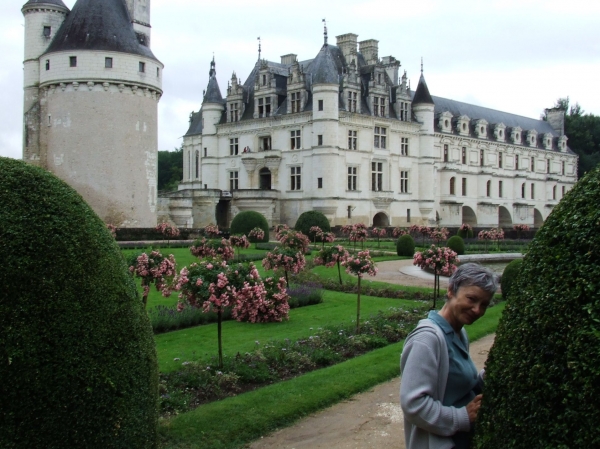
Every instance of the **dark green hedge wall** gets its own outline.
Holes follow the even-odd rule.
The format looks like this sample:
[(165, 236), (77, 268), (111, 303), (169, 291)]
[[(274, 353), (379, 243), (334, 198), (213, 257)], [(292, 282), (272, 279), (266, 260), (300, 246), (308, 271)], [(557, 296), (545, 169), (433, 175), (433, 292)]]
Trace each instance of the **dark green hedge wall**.
[(117, 245), (103, 223), (72, 188), (46, 171), (13, 159), (0, 158), (0, 262), (2, 260), (0, 308), (0, 445), (3, 449), (24, 448), (155, 448), (156, 442), (158, 374), (156, 355), (151, 326), (131, 277)]

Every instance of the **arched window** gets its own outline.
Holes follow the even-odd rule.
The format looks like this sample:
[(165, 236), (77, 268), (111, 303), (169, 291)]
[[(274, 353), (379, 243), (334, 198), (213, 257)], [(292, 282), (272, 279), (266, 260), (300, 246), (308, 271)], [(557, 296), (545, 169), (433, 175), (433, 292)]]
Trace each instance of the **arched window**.
[(450, 194), (453, 195), (455, 194), (455, 179), (453, 176), (450, 180)]
[(198, 179), (199, 177), (199, 166), (200, 160), (199, 162), (200, 157), (199, 154), (199, 150), (196, 150), (195, 155), (195, 178)]

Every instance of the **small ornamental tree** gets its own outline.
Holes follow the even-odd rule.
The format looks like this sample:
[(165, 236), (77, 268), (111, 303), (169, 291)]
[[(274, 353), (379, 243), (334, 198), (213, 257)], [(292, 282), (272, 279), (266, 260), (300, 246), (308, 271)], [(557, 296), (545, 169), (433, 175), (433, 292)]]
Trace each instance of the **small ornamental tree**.
[(413, 237), (409, 234), (404, 234), (399, 237), (396, 244), (397, 254), (399, 256), (409, 257), (413, 257), (415, 252), (415, 243)]
[[(232, 234), (247, 235), (253, 243), (262, 242), (269, 242), (269, 226), (267, 220), (261, 213), (254, 211), (242, 211), (235, 215), (230, 226), (230, 233)], [(251, 237), (250, 232), (259, 227), (263, 232), (262, 239), (258, 240), (255, 235)]]
[(220, 235), (220, 231), (217, 225), (207, 225), (204, 229), (204, 235), (210, 239), (214, 239), (218, 237)]
[(528, 225), (524, 224), (517, 224), (513, 226), (513, 228), (517, 233), (517, 237), (520, 241), (521, 232), (525, 232), (530, 230), (530, 228)]
[(170, 240), (180, 235), (180, 231), (176, 225), (167, 222), (163, 222), (158, 224), (154, 229), (159, 232), (163, 235), (163, 242), (166, 237), (167, 241), (167, 246), (170, 246)]
[(348, 243), (350, 243), (350, 235), (353, 229), (353, 225), (344, 225), (343, 227), (342, 225), (341, 231), (342, 235), (347, 235), (348, 237)]
[(429, 236), (430, 234), (430, 229), (428, 226), (420, 225), (412, 225), (409, 229), (410, 234), (414, 237), (416, 237), (420, 235), (422, 239), (422, 245), (424, 248), (425, 244), (425, 238)]
[(442, 242), (447, 240), (448, 238), (449, 232), (447, 228), (438, 228), (440, 227), (436, 228), (430, 229), (429, 233), (429, 237), (434, 241), (436, 245), (438, 245)]
[(339, 245), (333, 245), (333, 246), (321, 249), (317, 255), (314, 260), (315, 265), (324, 265), (327, 267), (331, 267), (337, 264), (338, 272), (338, 276), (340, 285), (342, 285), (341, 270), (340, 266), (343, 261), (349, 257), (349, 253), (343, 246)]
[(374, 277), (377, 273), (377, 269), (375, 264), (370, 255), (369, 251), (367, 250), (358, 253), (357, 255), (345, 258), (342, 263), (346, 268), (346, 272), (357, 276), (358, 280), (357, 293), (357, 308), (356, 333), (358, 334), (360, 330), (360, 307), (361, 281), (362, 277), (366, 274)]
[(403, 235), (408, 234), (408, 230), (406, 228), (396, 227), (393, 231), (392, 233), (393, 237), (399, 237)]
[(436, 309), (436, 301), (440, 294), (440, 275), (449, 276), (456, 270), (459, 260), (456, 253), (447, 247), (438, 247), (432, 244), (430, 248), (422, 252), (416, 252), (413, 261), (413, 265), (417, 265), (422, 269), (431, 269), (434, 273), (434, 285), (433, 304), (432, 309)]
[(354, 225), (349, 235), (349, 240), (354, 243), (354, 249), (356, 249), (356, 242), (361, 242), (361, 248), (365, 249), (364, 248), (364, 243), (367, 239), (368, 235), (367, 227), (364, 224), (361, 223)]
[(268, 252), (262, 262), (263, 267), (268, 270), (273, 270), (284, 269), (286, 284), (289, 285), (288, 273), (297, 274), (304, 269), (306, 262), (303, 252), (301, 250), (277, 246), (270, 252)]
[(387, 229), (374, 227), (371, 231), (371, 235), (372, 235), (377, 238), (378, 248), (380, 247), (380, 239), (381, 237), (385, 237), (387, 235), (387, 231), (385, 230)]
[(254, 227), (248, 234), (248, 238), (250, 242), (254, 243), (256, 248), (256, 243), (264, 241), (265, 232), (259, 227)]
[(465, 254), (465, 244), (463, 238), (458, 235), (457, 235), (450, 237), (447, 242), (447, 246), (451, 249), (456, 252), (458, 256)]
[(483, 230), (479, 232), (478, 236), (478, 240), (483, 240), (485, 243), (484, 247), (484, 251), (487, 252), (487, 241), (495, 241), (498, 250), (500, 249), (499, 244), (500, 240), (504, 239), (504, 231), (500, 228), (493, 228), (487, 231)]
[(240, 256), (239, 252), (241, 248), (247, 248), (251, 245), (245, 235), (234, 235), (230, 236), (229, 241), (232, 247), (236, 248), (237, 258), (239, 262)]
[(317, 237), (319, 237), (323, 234), (323, 230), (318, 226), (312, 226), (310, 229), (308, 235), (310, 239), (312, 236), (313, 243), (316, 243), (317, 239)]
[(195, 256), (199, 258), (219, 258), (226, 261), (233, 259), (235, 254), (230, 242), (226, 239), (214, 239), (208, 240), (205, 238), (197, 239), (190, 248), (190, 252)]
[(308, 252), (310, 245), (310, 241), (306, 235), (301, 232), (287, 229), (288, 230), (282, 230), (277, 233), (277, 237), (279, 241), (283, 247), (291, 249), (300, 251), (304, 254)]
[(467, 238), (472, 238), (473, 236), (473, 229), (471, 225), (464, 223), (460, 226), (460, 227), (457, 233), (457, 235), (464, 239)]
[(171, 293), (170, 282), (176, 273), (176, 262), (174, 257), (171, 253), (168, 257), (164, 257), (159, 251), (153, 251), (149, 254), (145, 253), (133, 257), (130, 262), (129, 271), (137, 277), (141, 278), (141, 283), (143, 290), (143, 302), (144, 308), (146, 308), (148, 295), (150, 290), (150, 286), (154, 284), (157, 290), (161, 292), (164, 297), (169, 297)]

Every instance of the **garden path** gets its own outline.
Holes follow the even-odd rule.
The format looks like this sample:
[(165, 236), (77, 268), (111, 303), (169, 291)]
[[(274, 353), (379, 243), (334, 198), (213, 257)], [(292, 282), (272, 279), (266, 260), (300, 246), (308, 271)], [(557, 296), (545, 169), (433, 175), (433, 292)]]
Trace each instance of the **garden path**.
[[(392, 449), (405, 449), (402, 411), (399, 404), (399, 396), (400, 378), (398, 377), (322, 411), (313, 414), (301, 420), (294, 425), (264, 437), (247, 446), (248, 449), (375, 449), (379, 448)], [(412, 260), (378, 262), (376, 280), (408, 286), (433, 287), (433, 275), (412, 266)], [(471, 344), (470, 353), (478, 369), (482, 369), (493, 342), (495, 335), (489, 335)], [(442, 278), (441, 282), (448, 281)]]

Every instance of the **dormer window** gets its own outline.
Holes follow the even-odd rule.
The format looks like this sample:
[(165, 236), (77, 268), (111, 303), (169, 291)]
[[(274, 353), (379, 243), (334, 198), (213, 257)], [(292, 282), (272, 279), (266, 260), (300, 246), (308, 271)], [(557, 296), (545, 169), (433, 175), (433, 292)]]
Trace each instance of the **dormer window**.
[(232, 102), (234, 103), (230, 103), (229, 107), (230, 109), (230, 122), (235, 122), (239, 121), (239, 103), (237, 102)]
[(401, 101), (398, 103), (399, 109), (399, 117), (401, 121), (408, 121), (410, 120), (409, 109), (409, 103), (405, 101)]
[(526, 139), (527, 144), (531, 147), (536, 147), (537, 145), (537, 131), (535, 130), (529, 130), (527, 133), (527, 141)]
[(545, 133), (544, 136), (543, 140), (544, 142), (544, 146), (546, 150), (551, 150), (552, 148), (552, 142), (553, 138), (552, 134), (548, 133)]
[(267, 81), (266, 80), (266, 74), (263, 74), (262, 77), (262, 85), (265, 86), (266, 86)]
[(438, 124), (442, 132), (450, 132), (452, 131), (451, 127), (452, 115), (449, 111), (444, 111), (440, 116)]
[(259, 98), (258, 101), (258, 117), (260, 118), (265, 117), (269, 117), (271, 114), (271, 97), (267, 97), (265, 98)]
[(457, 123), (457, 131), (458, 131), (460, 135), (467, 136), (469, 135), (469, 125), (470, 119), (467, 115), (462, 115), (458, 118)]
[(357, 112), (357, 96), (358, 98), (357, 92), (352, 91), (348, 91), (348, 105), (347, 103), (348, 112)]
[(566, 152), (567, 148), (566, 144), (568, 139), (567, 137), (563, 135), (558, 138), (558, 147), (560, 152)]
[(385, 111), (386, 105), (386, 101), (385, 97), (380, 97), (374, 96), (373, 99), (373, 110), (374, 116), (378, 116), (385, 117), (386, 115)]
[(506, 133), (506, 127), (503, 123), (499, 123), (494, 126), (494, 137), (495, 137), (497, 141), (503, 142), (505, 141)]
[(381, 73), (379, 73), (378, 76), (378, 84), (381, 84)]
[(478, 138), (482, 139), (487, 138), (487, 128), (488, 122), (484, 119), (480, 119), (476, 121), (475, 128), (475, 133)]

